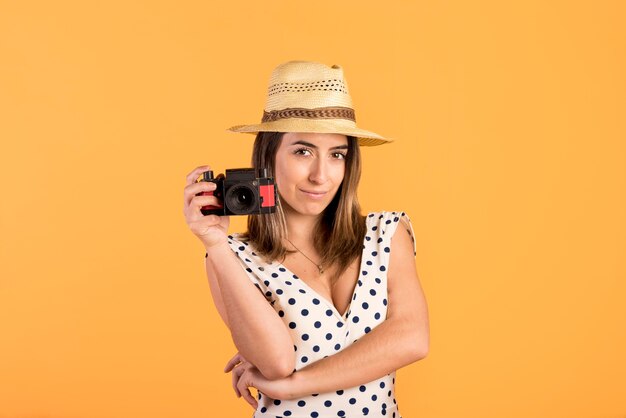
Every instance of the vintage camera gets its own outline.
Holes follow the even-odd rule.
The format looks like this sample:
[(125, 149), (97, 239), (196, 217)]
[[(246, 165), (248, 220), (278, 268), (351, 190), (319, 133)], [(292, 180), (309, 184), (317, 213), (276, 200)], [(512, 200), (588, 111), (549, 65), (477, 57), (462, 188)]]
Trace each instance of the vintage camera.
[(267, 176), (267, 172), (265, 168), (257, 170), (250, 168), (240, 168), (238, 169), (227, 169), (225, 173), (214, 177), (211, 170), (204, 172), (202, 178), (198, 181), (207, 181), (215, 183), (218, 187), (213, 191), (200, 193), (197, 195), (213, 195), (222, 201), (222, 207), (208, 205), (201, 207), (201, 214), (206, 215), (214, 214), (222, 216), (239, 215), (252, 215), (276, 212), (276, 192), (273, 178)]

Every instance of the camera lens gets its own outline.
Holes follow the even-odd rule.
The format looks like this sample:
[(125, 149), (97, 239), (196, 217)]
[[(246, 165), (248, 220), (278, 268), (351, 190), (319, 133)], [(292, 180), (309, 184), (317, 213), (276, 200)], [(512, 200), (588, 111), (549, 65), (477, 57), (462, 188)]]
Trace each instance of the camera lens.
[(224, 199), (226, 204), (231, 211), (236, 214), (248, 214), (254, 209), (257, 199), (255, 198), (256, 194), (254, 190), (250, 187), (245, 185), (238, 185), (229, 189)]

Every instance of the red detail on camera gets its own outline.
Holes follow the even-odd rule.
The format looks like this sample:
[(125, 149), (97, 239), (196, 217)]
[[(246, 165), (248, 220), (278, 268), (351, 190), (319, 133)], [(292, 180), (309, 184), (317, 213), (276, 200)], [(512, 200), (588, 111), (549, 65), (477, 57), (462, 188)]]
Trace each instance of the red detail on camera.
[(262, 202), (261, 207), (275, 207), (275, 199), (274, 184), (271, 185), (263, 185), (259, 186), (260, 194), (262, 198)]

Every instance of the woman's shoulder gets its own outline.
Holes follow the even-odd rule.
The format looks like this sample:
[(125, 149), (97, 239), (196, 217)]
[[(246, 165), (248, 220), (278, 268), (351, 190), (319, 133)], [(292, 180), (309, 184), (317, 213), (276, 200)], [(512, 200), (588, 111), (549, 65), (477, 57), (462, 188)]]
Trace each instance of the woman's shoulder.
[(367, 231), (366, 240), (374, 238), (376, 238), (375, 242), (381, 245), (386, 245), (385, 243), (391, 240), (392, 237), (401, 223), (410, 236), (413, 244), (413, 251), (416, 252), (415, 241), (415, 236), (410, 218), (405, 211), (378, 211), (376, 212), (369, 212), (366, 216), (366, 221)]
[(249, 240), (247, 234), (239, 232), (234, 232), (227, 236), (229, 245), (234, 252), (241, 258), (245, 256), (252, 258), (260, 262), (261, 258), (256, 252), (256, 250)]
[(398, 222), (401, 218), (405, 217), (407, 219), (409, 218), (406, 212), (402, 211), (371, 211), (366, 216), (366, 222), (377, 222), (382, 220), (384, 222), (391, 221), (387, 223)]
[(248, 241), (248, 240), (245, 233), (239, 232), (234, 232), (232, 233), (231, 233), (227, 236), (230, 241), (235, 241), (239, 243), (249, 242)]

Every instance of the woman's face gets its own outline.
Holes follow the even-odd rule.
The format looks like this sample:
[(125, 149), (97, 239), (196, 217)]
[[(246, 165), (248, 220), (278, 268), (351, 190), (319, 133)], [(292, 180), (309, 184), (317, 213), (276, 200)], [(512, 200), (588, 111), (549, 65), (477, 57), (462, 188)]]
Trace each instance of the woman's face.
[(315, 216), (320, 215), (329, 204), (337, 192), (343, 180), (345, 171), (345, 160), (348, 150), (348, 141), (346, 136), (341, 134), (303, 133), (285, 133), (277, 150), (275, 162), (275, 180), (285, 214), (298, 214)]

